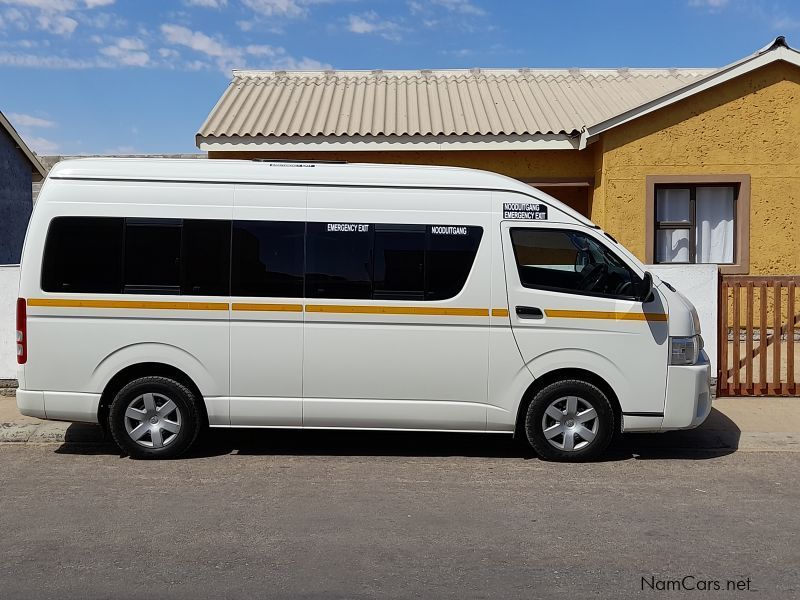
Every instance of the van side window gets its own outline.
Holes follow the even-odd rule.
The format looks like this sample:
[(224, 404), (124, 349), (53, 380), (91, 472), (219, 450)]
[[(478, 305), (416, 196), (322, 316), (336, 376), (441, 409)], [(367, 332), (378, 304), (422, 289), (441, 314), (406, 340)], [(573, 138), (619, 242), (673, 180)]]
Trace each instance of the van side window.
[(191, 219), (183, 221), (181, 244), (181, 294), (188, 295), (227, 296), (229, 292), (231, 248), (231, 221)]
[(237, 296), (272, 297), (303, 297), (303, 269), (305, 222), (234, 221), (233, 227), (232, 273), (231, 282), (232, 295)]
[(56, 217), (50, 223), (44, 250), (41, 284), (43, 291), (65, 293), (120, 293), (122, 289), (122, 251), (124, 218), (90, 217)]
[(426, 300), (442, 300), (454, 297), (463, 289), (470, 272), (479, 248), (483, 230), (477, 226), (453, 226), (435, 225), (427, 227), (426, 262)]
[(374, 225), (359, 223), (307, 223), (306, 254), (306, 297), (314, 298), (365, 299), (372, 298), (373, 248)]
[(150, 219), (126, 218), (125, 241), (124, 293), (171, 294), (180, 294), (181, 221), (177, 219)]
[(390, 225), (375, 225), (374, 242), (374, 256), (373, 299), (395, 299), (424, 300), (425, 284), (425, 255), (426, 229), (424, 225)]
[(578, 294), (634, 299), (640, 279), (612, 251), (589, 235), (578, 231), (528, 228), (512, 228), (511, 238), (521, 283), (524, 287)]

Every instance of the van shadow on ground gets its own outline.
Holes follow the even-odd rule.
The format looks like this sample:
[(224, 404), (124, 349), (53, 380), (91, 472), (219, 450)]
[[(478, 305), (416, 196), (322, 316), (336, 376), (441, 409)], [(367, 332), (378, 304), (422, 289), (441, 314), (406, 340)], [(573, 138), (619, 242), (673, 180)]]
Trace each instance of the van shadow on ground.
[[(339, 456), (455, 457), (476, 457), (522, 459), (538, 459), (527, 446), (506, 435), (476, 434), (355, 431), (288, 430), (268, 429), (212, 429), (203, 434), (194, 448), (182, 458), (187, 460), (235, 453), (240, 455)], [(717, 458), (737, 451), (740, 434), (738, 427), (721, 412), (713, 410), (703, 427), (694, 430), (651, 434), (625, 434), (619, 437), (601, 460), (614, 461), (637, 459), (671, 459), (700, 460)], [(67, 454), (97, 454), (120, 455), (115, 445), (103, 436), (97, 425), (73, 424), (67, 430), (66, 441), (55, 452)]]

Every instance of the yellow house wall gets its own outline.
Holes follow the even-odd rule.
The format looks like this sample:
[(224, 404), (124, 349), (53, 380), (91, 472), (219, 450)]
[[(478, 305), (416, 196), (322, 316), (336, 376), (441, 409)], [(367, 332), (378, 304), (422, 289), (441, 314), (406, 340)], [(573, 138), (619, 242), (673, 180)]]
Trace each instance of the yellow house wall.
[(410, 151), (298, 152), (259, 151), (253, 152), (229, 151), (209, 152), (209, 158), (229, 158), (242, 159), (265, 158), (301, 160), (341, 160), (351, 162), (366, 162), (390, 164), (407, 164), (456, 166), (493, 171), (516, 179), (541, 181), (579, 178), (588, 179), (593, 176), (593, 148), (584, 151), (564, 150), (538, 151)]
[(773, 64), (605, 133), (596, 144), (601, 148), (595, 161), (596, 178), (591, 203), (591, 217), (641, 258), (645, 258), (645, 228), (646, 176), (652, 175), (750, 174), (751, 178), (750, 218), (750, 274), (800, 274), (800, 69), (783, 62)]

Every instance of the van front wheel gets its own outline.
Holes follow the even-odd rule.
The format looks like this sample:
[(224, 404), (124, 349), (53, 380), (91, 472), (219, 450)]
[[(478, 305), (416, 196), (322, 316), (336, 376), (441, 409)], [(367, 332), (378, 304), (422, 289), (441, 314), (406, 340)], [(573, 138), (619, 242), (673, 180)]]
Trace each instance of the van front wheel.
[(582, 380), (564, 380), (548, 385), (535, 395), (528, 407), (525, 422), (525, 430), (528, 441), (539, 456), (547, 460), (584, 461), (596, 458), (606, 450), (613, 436), (614, 426), (614, 412), (607, 397), (598, 387)]
[(109, 426), (114, 440), (123, 451), (133, 458), (150, 459), (174, 458), (188, 449), (197, 438), (201, 422), (197, 407), (195, 395), (186, 386), (169, 378), (152, 376), (137, 379), (129, 383), (118, 392), (111, 405), (109, 413)]

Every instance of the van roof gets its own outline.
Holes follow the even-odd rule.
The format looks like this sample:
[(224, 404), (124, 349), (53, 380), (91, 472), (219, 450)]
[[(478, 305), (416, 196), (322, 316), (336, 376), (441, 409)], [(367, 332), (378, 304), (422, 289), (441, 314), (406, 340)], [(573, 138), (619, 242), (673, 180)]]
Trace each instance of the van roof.
[[(258, 160), (125, 158), (85, 158), (68, 160), (57, 163), (47, 176), (51, 179), (79, 179), (133, 181), (164, 181), (232, 183), (261, 183), (307, 185), (333, 185), (399, 187), (418, 187), (515, 191), (534, 197), (534, 188), (514, 179), (492, 172), (456, 167), (376, 164), (364, 163), (331, 163), (308, 161)], [(590, 220), (538, 189), (535, 196), (583, 223), (591, 226)]]

